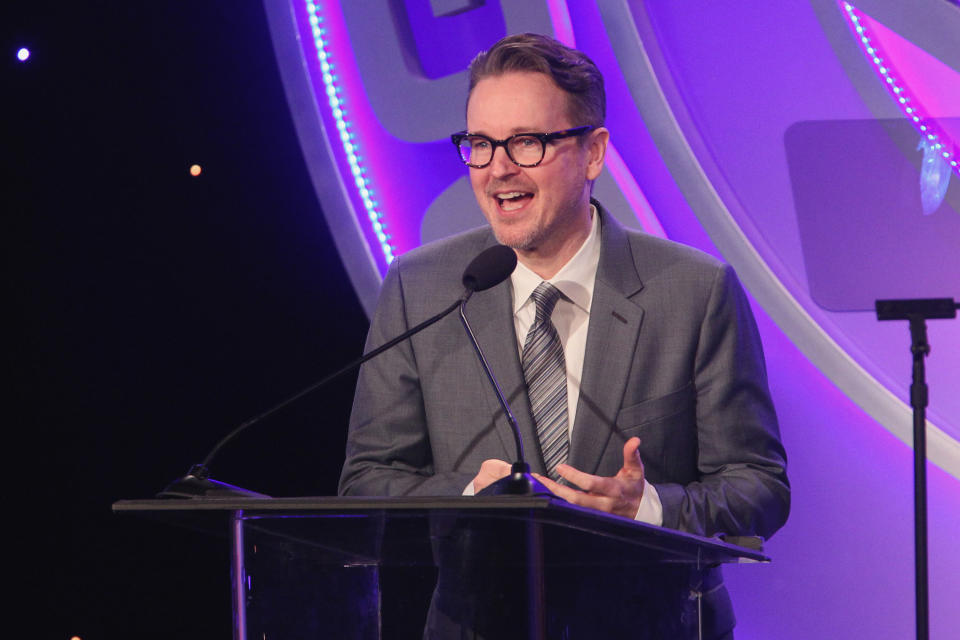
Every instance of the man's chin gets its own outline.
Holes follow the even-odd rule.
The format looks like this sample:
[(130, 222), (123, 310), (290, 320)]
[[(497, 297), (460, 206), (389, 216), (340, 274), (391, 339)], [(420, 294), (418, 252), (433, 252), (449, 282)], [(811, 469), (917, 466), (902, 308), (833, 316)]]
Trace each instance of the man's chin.
[(529, 251), (535, 247), (535, 235), (530, 233), (525, 234), (493, 228), (494, 234), (498, 242), (515, 250), (521, 252)]

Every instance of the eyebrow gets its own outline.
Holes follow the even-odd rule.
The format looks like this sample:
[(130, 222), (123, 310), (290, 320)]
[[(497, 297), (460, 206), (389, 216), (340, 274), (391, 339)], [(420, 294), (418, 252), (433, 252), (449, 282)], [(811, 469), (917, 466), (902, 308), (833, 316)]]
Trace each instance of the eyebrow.
[[(509, 129), (508, 137), (513, 135), (525, 133), (547, 133), (547, 130), (536, 127), (516, 127), (510, 130)], [(468, 128), (467, 133), (477, 135), (482, 135), (495, 139), (495, 137), (484, 131), (469, 130)]]

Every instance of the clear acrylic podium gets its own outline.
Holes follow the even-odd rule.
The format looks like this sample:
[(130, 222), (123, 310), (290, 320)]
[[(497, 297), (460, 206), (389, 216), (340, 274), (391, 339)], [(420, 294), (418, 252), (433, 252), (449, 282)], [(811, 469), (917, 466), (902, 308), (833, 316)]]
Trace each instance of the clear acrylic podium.
[(660, 528), (574, 506), (556, 498), (504, 496), (432, 498), (207, 498), (188, 500), (122, 500), (113, 505), (114, 512), (138, 514), (214, 534), (227, 534), (230, 543), (234, 638), (300, 638), (387, 639), (396, 637), (380, 618), (386, 596), (394, 600), (390, 606), (405, 608), (403, 588), (387, 595), (380, 589), (380, 572), (386, 567), (437, 567), (439, 578), (429, 616), (436, 637), (446, 637), (451, 620), (471, 630), (455, 637), (502, 638), (588, 637), (603, 619), (591, 620), (588, 603), (617, 597), (616, 593), (604, 594), (605, 585), (617, 585), (617, 575), (627, 575), (631, 584), (649, 585), (633, 603), (639, 637), (698, 637), (699, 603), (694, 577), (720, 563), (769, 561), (761, 552), (712, 539)]

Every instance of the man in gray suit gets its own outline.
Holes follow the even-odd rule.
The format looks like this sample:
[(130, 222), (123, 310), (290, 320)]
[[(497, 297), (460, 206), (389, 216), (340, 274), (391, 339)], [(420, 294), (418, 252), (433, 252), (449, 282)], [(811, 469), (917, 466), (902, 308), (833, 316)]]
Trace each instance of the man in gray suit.
[[(527, 34), (505, 38), (472, 62), (466, 131), (453, 136), (488, 225), (417, 249), (394, 260), (385, 279), (366, 345), (371, 349), (438, 312), (461, 294), (460, 274), (475, 255), (498, 242), (515, 249), (519, 266), (506, 282), (474, 295), (467, 306), (467, 316), (517, 418), (532, 469), (553, 492), (572, 503), (691, 533), (770, 536), (785, 522), (789, 508), (789, 487), (775, 413), (770, 399), (759, 336), (747, 300), (731, 268), (696, 250), (622, 228), (591, 196), (592, 184), (602, 170), (609, 133), (604, 127), (605, 103), (602, 75), (586, 56), (543, 36)], [(450, 316), (363, 367), (358, 382), (340, 487), (341, 494), (391, 496), (473, 494), (508, 473), (516, 454), (509, 426), (457, 318)], [(733, 624), (724, 592), (715, 597), (713, 635), (720, 638)], [(704, 588), (717, 587), (716, 576)]]

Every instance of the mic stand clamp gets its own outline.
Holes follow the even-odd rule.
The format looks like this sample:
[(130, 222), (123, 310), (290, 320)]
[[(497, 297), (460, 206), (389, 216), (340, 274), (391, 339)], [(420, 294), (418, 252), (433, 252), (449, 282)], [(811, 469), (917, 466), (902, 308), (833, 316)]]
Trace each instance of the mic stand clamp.
[(194, 464), (185, 476), (172, 482), (157, 494), (158, 498), (165, 499), (174, 498), (185, 499), (203, 497), (228, 497), (269, 498), (267, 495), (223, 482), (210, 478), (210, 470), (204, 464)]
[(481, 496), (496, 495), (515, 495), (530, 496), (534, 495), (555, 496), (549, 490), (530, 473), (529, 465), (524, 462), (514, 462), (509, 475), (489, 485), (475, 495)]

